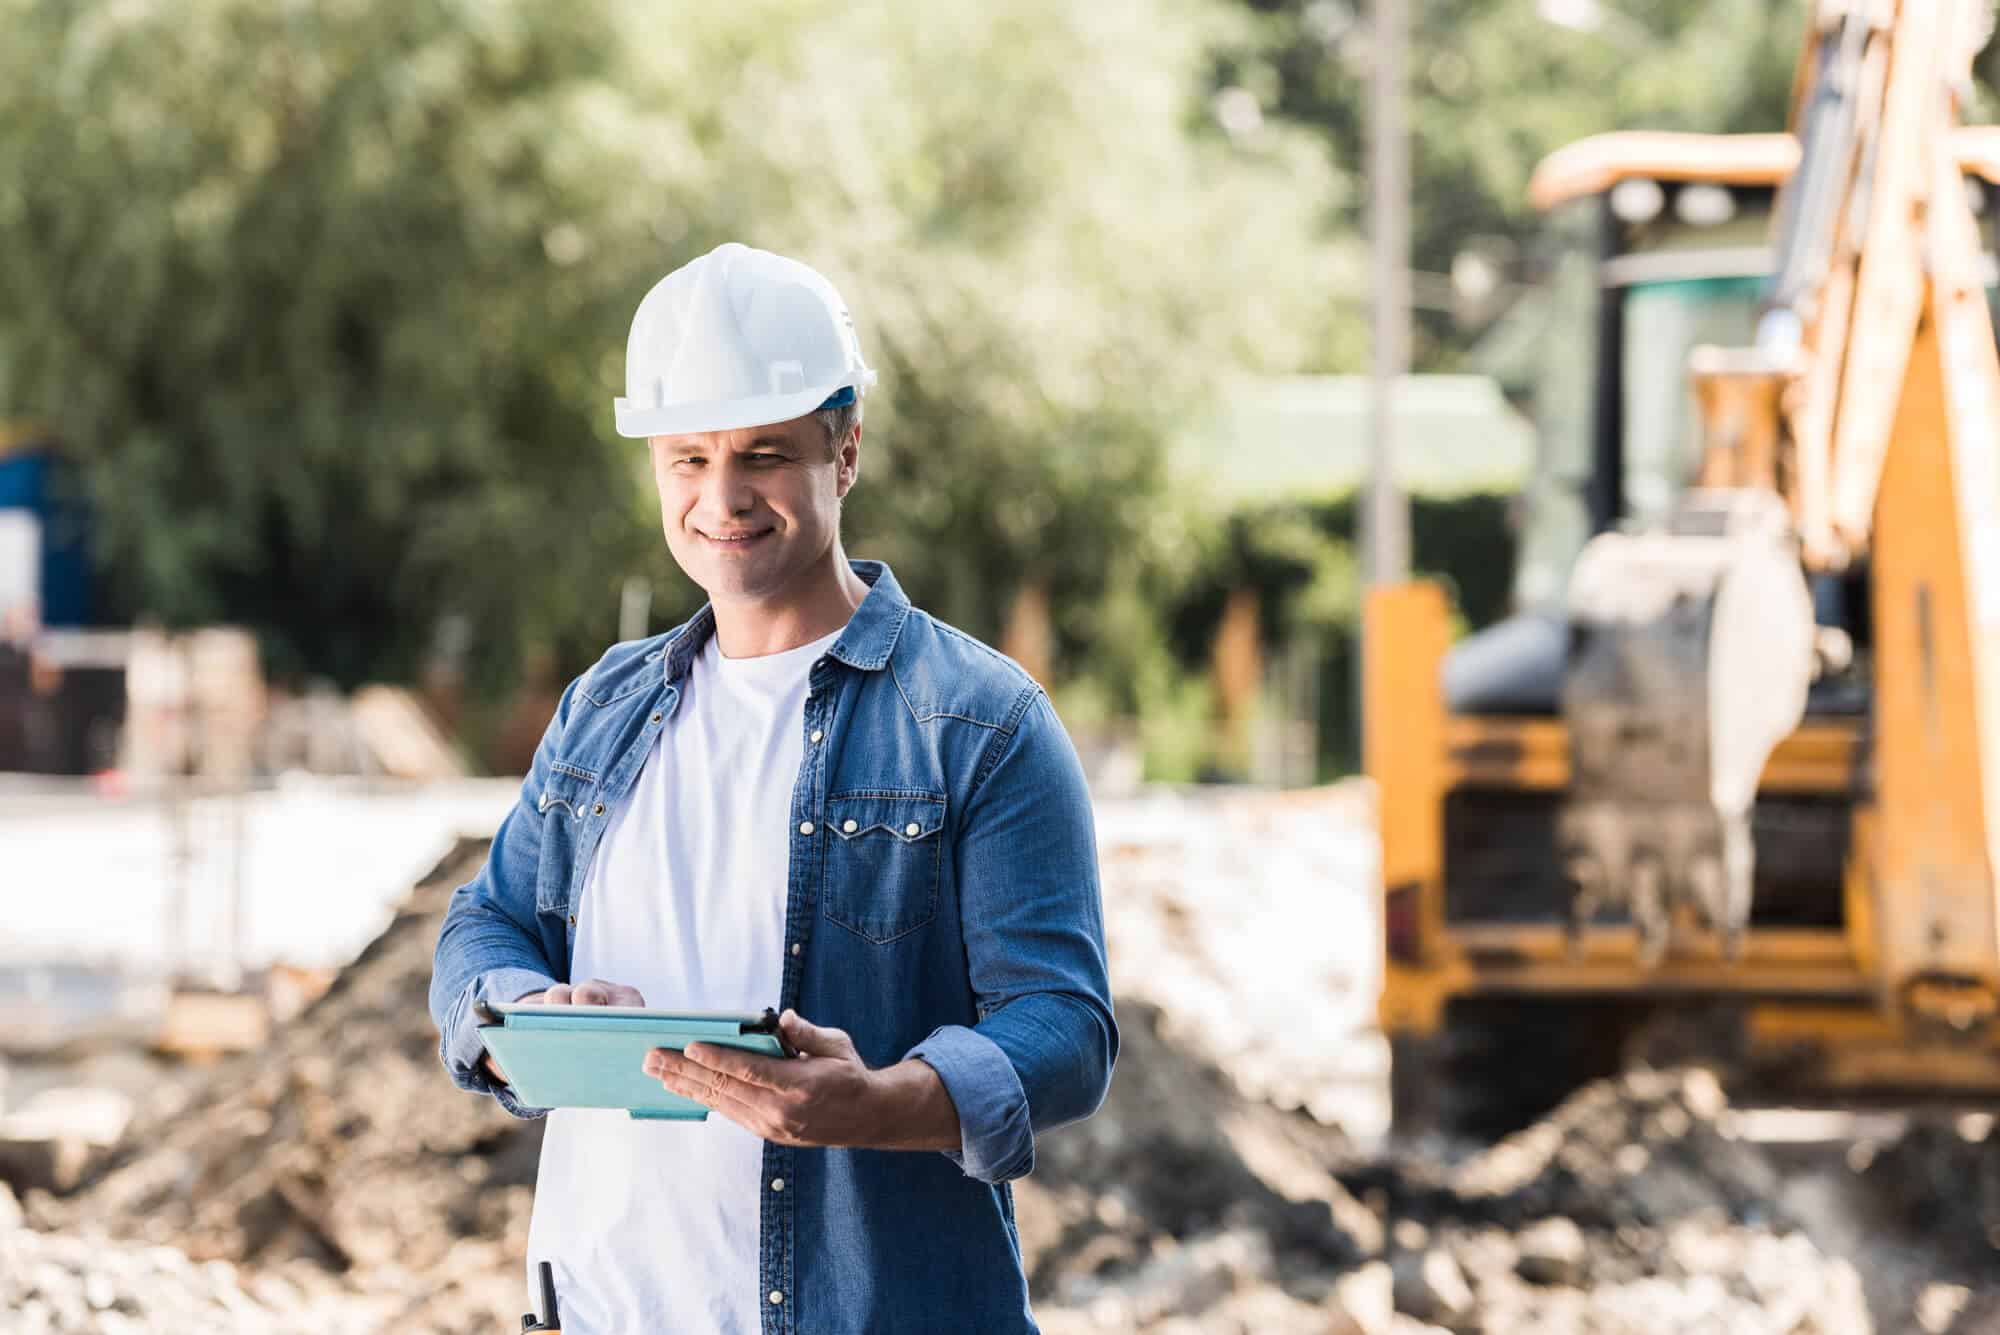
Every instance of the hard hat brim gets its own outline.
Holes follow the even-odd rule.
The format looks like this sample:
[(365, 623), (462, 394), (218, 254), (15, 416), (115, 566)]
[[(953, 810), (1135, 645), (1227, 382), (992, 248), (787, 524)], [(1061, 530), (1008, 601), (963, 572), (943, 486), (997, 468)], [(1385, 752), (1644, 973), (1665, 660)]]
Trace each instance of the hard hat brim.
[(853, 373), (831, 384), (785, 394), (698, 403), (649, 406), (621, 396), (614, 401), (617, 434), (634, 439), (740, 429), (786, 422), (817, 410), (827, 398), (847, 387), (861, 394), (877, 379), (873, 370)]

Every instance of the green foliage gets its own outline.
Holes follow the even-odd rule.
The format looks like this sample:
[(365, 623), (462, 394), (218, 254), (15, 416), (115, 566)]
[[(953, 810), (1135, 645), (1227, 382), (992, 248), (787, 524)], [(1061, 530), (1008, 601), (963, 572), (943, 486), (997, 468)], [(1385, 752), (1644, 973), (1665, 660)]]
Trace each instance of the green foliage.
[[(1328, 178), (1321, 156), (1300, 135), (1280, 133), (1241, 146), (1192, 121), (1209, 48), (1231, 32), (1218, 10), (1193, 3), (1076, 5), (1039, 0), (1030, 4), (828, 7), (780, 3), (745, 4), (728, 26), (739, 41), (782, 33), (767, 78), (720, 91), (718, 142), (757, 142), (764, 161), (726, 164), (717, 182), (750, 197), (739, 229), (823, 263), (855, 308), (888, 392), (870, 402), (861, 484), (848, 504), (850, 548), (890, 559), (917, 600), (980, 633), (995, 632), (1018, 585), (1037, 581), (1062, 610), (1066, 670), (1102, 670), (1095, 659), (1119, 651), (1097, 608), (1140, 574), (1124, 556), (1150, 524), (1163, 487), (1162, 440), (1202, 402), (1223, 366), (1312, 364), (1324, 358), (1333, 329), (1314, 288), (1338, 256), (1314, 236)], [(674, 55), (689, 79), (720, 57), (681, 46)], [(765, 193), (813, 182), (791, 207), (762, 207)]]
[(0, 247), (0, 399), (8, 411), (49, 421), (83, 463), (115, 610), (181, 623), (228, 619), (258, 628), (277, 672), (308, 669), (348, 680), (407, 672), (445, 611), (469, 613), (505, 658), (518, 641), (602, 629), (621, 574), (646, 558), (642, 509), (625, 453), (591, 427), (597, 386), (581, 331), (614, 328), (627, 298), (619, 273), (558, 262), (566, 207), (603, 191), (559, 129), (609, 66), (602, 19), (594, 6), (178, 4), (77, 7), (16, 1), (0, 6)]
[(1021, 581), (1042, 580), (1059, 606), (1125, 601), (1125, 616), (1073, 616), (1065, 640), (1083, 665), (1126, 626), (1161, 478), (1161, 441), (1226, 369), (1314, 368), (1352, 358), (1354, 332), (1317, 295), (1344, 257), (1319, 237), (1333, 189), (1320, 149), (1286, 129), (1232, 140), (1202, 110), (1209, 51), (1248, 40), (1240, 14), (1208, 1), (823, 6), (783, 0), (663, 9), (598, 0), (335, 0), (311, 6), (232, 0), (90, 6), (0, 0), (0, 412), (48, 421), (84, 463), (116, 615), (246, 622), (261, 632), (274, 667), (354, 679), (410, 673), (446, 614), (470, 617), (475, 665), (502, 678), (527, 644), (553, 643), (573, 668), (612, 635), (621, 581), (642, 572), (668, 590), (661, 618), (699, 601), (667, 560), (640, 448), (610, 433), (628, 318), (647, 286), (678, 264), (732, 237), (802, 256), (842, 287), (884, 381), (869, 403), (862, 483), (850, 502), (850, 551), (889, 558), (920, 602), (988, 636)]
[[(1320, 756), (1325, 774), (1348, 773), (1359, 762), (1357, 520), (1363, 497), (1351, 492), (1247, 505), (1218, 516), (1184, 503), (1177, 560), (1154, 560), (1148, 595), (1156, 620), (1147, 632), (1130, 634), (1130, 643), (1163, 646), (1165, 664), (1130, 653), (1132, 693), (1116, 704), (1142, 717), (1151, 776), (1164, 779), (1187, 779), (1211, 764), (1207, 676), (1211, 647), (1230, 591), (1248, 587), (1259, 596), (1261, 638), (1268, 651), (1301, 640), (1319, 652)], [(1489, 492), (1446, 497), (1421, 495), (1411, 497), (1412, 565), (1417, 575), (1441, 580), (1451, 592), (1465, 629), (1478, 629), (1508, 614), (1515, 542), (1512, 499)]]
[[(1348, 633), (1360, 616), (1357, 559), (1359, 509), (1365, 498), (1351, 491), (1334, 495), (1255, 504), (1196, 522), (1187, 547), (1191, 557), (1162, 601), (1170, 622), (1168, 640), (1180, 662), (1192, 664), (1205, 656), (1229, 592), (1248, 587), (1259, 594), (1262, 638), (1273, 645), (1296, 636)], [(1476, 628), (1500, 619), (1508, 611), (1514, 540), (1510, 498), (1488, 492), (1446, 497), (1419, 495), (1410, 498), (1412, 565), (1419, 575), (1445, 580), (1467, 624)]]
[[(1408, 115), (1411, 137), (1412, 267), (1447, 274), (1461, 248), (1483, 240), (1503, 256), (1522, 256), (1538, 223), (1527, 201), (1527, 184), (1536, 162), (1563, 145), (1596, 133), (1624, 129), (1742, 132), (1784, 129), (1805, 5), (1755, 0), (1602, 0), (1570, 8), (1602, 15), (1595, 30), (1580, 31), (1550, 22), (1538, 0), (1428, 0), (1409, 6)], [(1347, 182), (1338, 216), (1343, 227), (1361, 230), (1366, 220), (1367, 109), (1371, 60), (1367, 0), (1243, 0), (1258, 22), (1252, 40), (1220, 53), (1216, 82), (1250, 91), (1277, 118), (1318, 128)], [(1468, 339), (1445, 312), (1419, 311), (1414, 364), (1423, 369), (1450, 369)], [(1350, 299), (1365, 303), (1366, 289), (1355, 289)]]
[[(1478, 630), (1509, 614), (1516, 552), (1515, 498), (1491, 493), (1470, 493), (1458, 496), (1416, 496), (1411, 499), (1411, 563), (1416, 575), (1441, 581), (1451, 594), (1461, 631)], [(1338, 633), (1321, 641), (1326, 650), (1321, 677), (1320, 752), (1322, 767), (1333, 773), (1353, 772), (1360, 764), (1359, 669), (1359, 618), (1339, 627)], [(1349, 494), (1326, 506), (1326, 524), (1348, 542), (1356, 541), (1361, 496)]]

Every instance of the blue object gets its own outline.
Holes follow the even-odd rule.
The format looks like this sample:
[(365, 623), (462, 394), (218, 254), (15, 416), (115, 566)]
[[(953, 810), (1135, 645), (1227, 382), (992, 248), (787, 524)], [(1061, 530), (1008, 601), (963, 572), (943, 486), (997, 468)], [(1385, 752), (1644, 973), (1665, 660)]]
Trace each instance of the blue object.
[(822, 411), (854, 404), (857, 400), (856, 390), (852, 387), (844, 387), (825, 400), (816, 411)]
[(654, 1009), (588, 1006), (527, 1006), (503, 1004), (493, 1007), (502, 1023), (482, 1025), (477, 1033), (519, 1099), (540, 1107), (625, 1109), (634, 1118), (666, 1120), (704, 1120), (710, 1111), (703, 1104), (675, 1095), (641, 1068), (648, 1053), (655, 1048), (681, 1049), (697, 1041), (775, 1056), (787, 1055), (775, 1030), (776, 1016), (689, 1014)]
[[(850, 563), (869, 591), (829, 650), (809, 669), (802, 758), (785, 821), (765, 837), (786, 842), (784, 951), (769, 963), (778, 1006), (846, 1032), (870, 1069), (918, 1060), (937, 1074), (958, 1116), (959, 1142), (937, 1152), (765, 1145), (761, 1199), (758, 1292), (782, 1297), (766, 1305), (763, 1332), (954, 1330), (1013, 1335), (1034, 1331), (1009, 1182), (1032, 1171), (1039, 1135), (1092, 1114), (1105, 1096), (1120, 1038), (1111, 1003), (1090, 793), (1074, 749), (1044, 691), (1011, 660), (913, 606), (882, 562)], [(712, 607), (667, 634), (617, 645), (565, 691), (521, 791), (478, 874), (455, 892), (439, 934), (429, 1001), (444, 1064), (461, 1089), (494, 1094), (511, 1113), (536, 1115), (483, 1072), (476, 1003), (510, 1002), (569, 978), (590, 861), (687, 689), (690, 666), (716, 631)], [(693, 1296), (717, 1278), (669, 1270), (669, 1280)]]
[(91, 623), (91, 582), (87, 543), (89, 524), (87, 511), (74, 493), (74, 476), (52, 449), (38, 445), (0, 453), (0, 509), (19, 508), (32, 512), (41, 524), (41, 547), (37, 589), (43, 626), (79, 626)]

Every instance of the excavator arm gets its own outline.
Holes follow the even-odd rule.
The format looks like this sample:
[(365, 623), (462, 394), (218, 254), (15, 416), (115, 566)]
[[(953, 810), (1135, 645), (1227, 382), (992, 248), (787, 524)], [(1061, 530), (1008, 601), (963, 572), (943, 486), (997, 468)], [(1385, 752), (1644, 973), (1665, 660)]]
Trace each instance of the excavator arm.
[(1951, 144), (1973, 56), (1992, 31), (1988, 7), (1963, 0), (1845, 0), (1817, 5), (1809, 22), (1793, 106), (1801, 162), (1782, 190), (1773, 229), (1777, 258), (1751, 348), (1697, 348), (1689, 363), (1705, 437), (1694, 484), (1659, 530), (1600, 534), (1579, 558), (1570, 589), (1571, 647), (1563, 694), (1574, 778), (1557, 829), (1581, 927), (1607, 899), (1623, 902), (1641, 931), (1641, 959), (1657, 963), (1684, 908), (1734, 945), (1748, 916), (1752, 869), (1746, 822), (1758, 775), (1778, 741), (1802, 721), (1810, 677), (1837, 658), (1838, 630), (1816, 626), (1806, 580), (1866, 566), (1871, 588), (1874, 781), (1881, 833), (1873, 883), (1881, 976), (1891, 994), (1963, 1028), (1994, 1013), (2000, 986), (1993, 852), (2000, 840), (2000, 450), (2000, 380), (1976, 226)]

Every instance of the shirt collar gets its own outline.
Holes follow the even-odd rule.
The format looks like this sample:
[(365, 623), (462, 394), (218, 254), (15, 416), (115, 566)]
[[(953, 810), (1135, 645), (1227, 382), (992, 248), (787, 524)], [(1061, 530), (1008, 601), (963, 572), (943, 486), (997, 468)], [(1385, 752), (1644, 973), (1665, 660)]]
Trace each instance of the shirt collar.
[[(890, 659), (911, 606), (886, 563), (872, 560), (849, 560), (851, 570), (871, 587), (829, 652), (829, 656), (859, 670), (874, 671), (883, 668)], [(714, 632), (713, 604), (705, 604), (670, 641), (665, 657), (664, 672), (667, 682), (677, 681)]]

